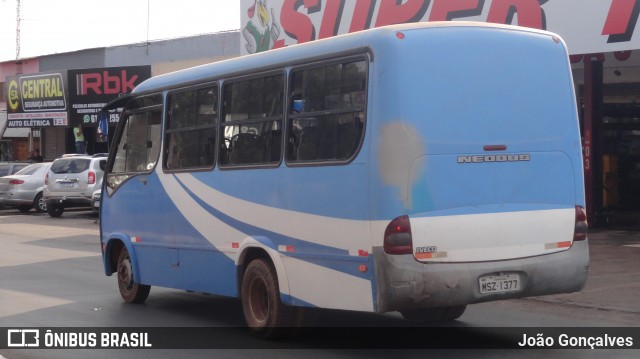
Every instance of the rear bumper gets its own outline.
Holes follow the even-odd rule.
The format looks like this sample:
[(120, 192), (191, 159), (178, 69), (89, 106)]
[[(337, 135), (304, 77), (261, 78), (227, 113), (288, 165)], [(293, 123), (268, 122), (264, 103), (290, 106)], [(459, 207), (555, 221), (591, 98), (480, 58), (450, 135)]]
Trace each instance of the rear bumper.
[(47, 206), (52, 206), (61, 205), (66, 208), (69, 207), (91, 207), (91, 198), (81, 197), (46, 197), (45, 199)]
[(34, 199), (35, 197), (33, 192), (25, 192), (15, 191), (10, 194), (8, 193), (3, 193), (0, 197), (0, 204), (7, 206), (29, 205), (33, 204)]
[[(570, 249), (562, 252), (532, 257), (499, 261), (455, 263), (421, 263), (415, 260), (412, 255), (387, 255), (382, 248), (374, 248), (376, 278), (377, 282), (377, 312), (384, 312), (469, 304), (490, 301), (580, 291), (585, 285), (588, 273), (589, 259), (588, 241), (575, 242)], [(479, 278), (484, 275), (502, 273), (519, 273), (521, 280), (520, 291), (486, 294), (480, 294)]]

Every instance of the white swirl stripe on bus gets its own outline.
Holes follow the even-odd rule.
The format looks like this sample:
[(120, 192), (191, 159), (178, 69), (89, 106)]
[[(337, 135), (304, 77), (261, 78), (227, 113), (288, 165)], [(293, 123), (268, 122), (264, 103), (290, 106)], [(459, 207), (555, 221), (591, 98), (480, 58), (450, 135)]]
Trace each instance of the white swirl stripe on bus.
[(185, 173), (176, 175), (180, 181), (186, 185), (196, 196), (212, 207), (231, 217), (252, 225), (293, 238), (298, 238), (308, 242), (320, 244), (327, 246), (346, 250), (353, 255), (357, 255), (358, 250), (364, 250), (371, 251), (371, 244), (367, 242), (370, 234), (369, 222), (328, 217), (275, 208), (236, 198), (218, 191), (200, 181), (193, 176)]
[[(280, 284), (281, 291), (304, 301), (320, 307), (330, 307), (338, 309), (352, 309), (373, 308), (372, 285), (369, 280), (344, 273), (337, 270), (285, 255), (265, 246), (260, 246), (271, 253), (272, 258), (282, 257), (287, 263), (287, 271), (281, 263), (275, 262), (276, 269), (280, 278), (284, 278)], [(160, 181), (170, 199), (191, 225), (216, 248), (220, 248), (227, 242), (236, 240), (244, 245), (248, 243), (260, 243), (251, 237), (221, 221), (199, 205), (197, 201), (191, 197), (174, 176), (158, 175)], [(280, 210), (256, 204), (225, 195), (207, 186), (188, 174), (176, 175), (201, 200), (213, 208), (219, 208), (215, 205), (225, 204), (225, 210), (218, 209), (230, 217), (237, 214), (245, 221), (257, 225), (265, 223), (255, 219), (263, 217), (266, 209), (286, 212), (288, 214), (295, 214), (296, 212)], [(291, 218), (283, 217), (281, 213), (270, 214), (266, 217), (289, 223), (271, 222), (269, 227), (290, 228)], [(337, 302), (327, 295), (328, 285), (332, 291), (339, 290), (351, 299)], [(229, 258), (236, 261), (236, 252), (222, 252)], [(315, 286), (308, 287), (303, 282), (317, 282)], [(314, 230), (308, 228), (305, 232), (317, 234)], [(301, 230), (292, 233), (303, 234)], [(320, 281), (310, 280), (312, 276)], [(339, 238), (346, 238), (343, 233)], [(214, 227), (216, 233), (211, 233)]]

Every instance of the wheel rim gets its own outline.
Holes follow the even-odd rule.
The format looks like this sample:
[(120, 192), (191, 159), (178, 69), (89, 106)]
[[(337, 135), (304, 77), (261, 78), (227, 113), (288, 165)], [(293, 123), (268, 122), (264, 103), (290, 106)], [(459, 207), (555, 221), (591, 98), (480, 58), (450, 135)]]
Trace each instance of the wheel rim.
[(269, 301), (267, 287), (264, 281), (263, 281), (258, 278), (254, 278), (251, 282), (249, 292), (249, 303), (252, 315), (256, 320), (258, 325), (262, 326), (266, 322), (269, 312)]
[(118, 280), (122, 289), (128, 291), (133, 287), (133, 280), (131, 263), (129, 258), (127, 256), (122, 262), (118, 269)]
[(44, 198), (45, 197), (40, 197), (37, 204), (38, 208), (42, 211), (46, 211), (47, 209), (46, 202)]

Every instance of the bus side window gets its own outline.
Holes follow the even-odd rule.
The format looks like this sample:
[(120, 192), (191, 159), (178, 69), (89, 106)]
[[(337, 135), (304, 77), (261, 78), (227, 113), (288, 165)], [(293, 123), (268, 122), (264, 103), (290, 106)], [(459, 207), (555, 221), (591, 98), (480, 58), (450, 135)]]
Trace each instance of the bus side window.
[(290, 78), (291, 95), (289, 101), (288, 133), (286, 158), (288, 162), (316, 161), (322, 163), (328, 161), (347, 161), (354, 157), (362, 138), (365, 115), (367, 79), (367, 61), (360, 59), (349, 59), (339, 63), (331, 63), (292, 71)]
[(198, 88), (172, 93), (168, 95), (169, 112), (165, 137), (165, 159), (164, 168), (171, 170), (180, 170), (212, 168), (215, 162), (215, 142), (218, 110), (217, 106), (218, 92), (215, 86)]
[(240, 165), (240, 166), (274, 164), (278, 163), (282, 152), (281, 135), (282, 121), (284, 109), (284, 77), (283, 73), (279, 72), (253, 78), (226, 82), (222, 90), (223, 110), (223, 125), (221, 129), (220, 140), (219, 162), (221, 167)]

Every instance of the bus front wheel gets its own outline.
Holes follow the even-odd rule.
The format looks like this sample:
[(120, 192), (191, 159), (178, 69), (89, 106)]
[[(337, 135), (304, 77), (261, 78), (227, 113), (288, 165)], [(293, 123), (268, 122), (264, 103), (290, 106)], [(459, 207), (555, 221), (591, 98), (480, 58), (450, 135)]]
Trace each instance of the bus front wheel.
[(117, 280), (120, 293), (125, 302), (132, 303), (143, 303), (148, 297), (150, 290), (150, 286), (134, 283), (133, 268), (131, 258), (126, 247), (123, 247), (119, 254), (117, 268)]
[(286, 336), (294, 323), (295, 315), (294, 308), (285, 305), (281, 302), (277, 278), (274, 267), (264, 259), (255, 259), (249, 263), (243, 277), (241, 294), (243, 310), (246, 323), (253, 334), (259, 338), (268, 339), (272, 339)]

